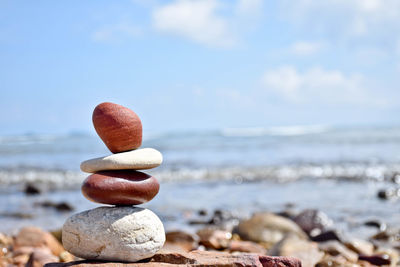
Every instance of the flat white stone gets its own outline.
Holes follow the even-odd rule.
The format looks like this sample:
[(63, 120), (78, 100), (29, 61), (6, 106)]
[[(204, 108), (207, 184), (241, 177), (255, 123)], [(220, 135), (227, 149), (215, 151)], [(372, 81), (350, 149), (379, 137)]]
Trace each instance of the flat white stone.
[(92, 173), (99, 171), (106, 170), (117, 170), (128, 169), (139, 170), (155, 168), (161, 164), (163, 159), (161, 154), (158, 150), (151, 148), (144, 148), (125, 152), (113, 154), (105, 157), (96, 158), (92, 159), (82, 162), (80, 166), (81, 170), (85, 172)]
[(151, 257), (159, 250), (161, 249), (165, 241), (165, 234), (163, 225), (159, 218), (150, 210), (136, 207), (101, 207), (76, 214), (67, 219), (63, 226), (62, 233), (62, 241), (64, 248), (75, 256), (86, 259), (92, 259), (116, 261), (134, 262)]

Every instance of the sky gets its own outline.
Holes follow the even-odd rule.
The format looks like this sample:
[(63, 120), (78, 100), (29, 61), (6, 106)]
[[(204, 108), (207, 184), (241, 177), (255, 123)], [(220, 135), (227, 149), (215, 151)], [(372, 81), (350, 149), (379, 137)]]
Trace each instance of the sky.
[(145, 131), (204, 130), (208, 129), (300, 125), (400, 125), (400, 0), (222, 0), (144, 0), (30, 1), (0, 0), (0, 134), (93, 132), (91, 117), (94, 107), (101, 102), (113, 102), (129, 107), (141, 117)]

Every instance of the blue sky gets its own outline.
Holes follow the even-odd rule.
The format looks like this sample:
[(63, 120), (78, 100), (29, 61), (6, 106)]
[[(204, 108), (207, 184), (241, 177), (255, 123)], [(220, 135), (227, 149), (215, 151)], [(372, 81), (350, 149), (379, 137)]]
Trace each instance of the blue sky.
[(44, 133), (60, 133), (72, 131), (92, 131), (91, 114), (96, 104), (108, 100), (131, 108), (141, 117), (145, 129), (151, 131), (292, 125), (320, 125), (399, 124), (400, 98), (400, 0), (275, 0), (175, 0), (171, 1), (143, 0), (109, 1), (103, 0), (81, 1), (22, 1), (0, 0), (0, 135), (31, 132)]

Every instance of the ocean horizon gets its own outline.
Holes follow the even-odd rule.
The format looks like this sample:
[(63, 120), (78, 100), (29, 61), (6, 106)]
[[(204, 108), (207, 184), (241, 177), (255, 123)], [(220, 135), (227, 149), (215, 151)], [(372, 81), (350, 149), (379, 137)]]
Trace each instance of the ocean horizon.
[[(157, 149), (163, 154), (164, 162), (161, 167), (150, 171), (160, 176), (160, 180), (213, 180), (258, 181), (262, 180), (293, 181), (303, 178), (315, 178), (361, 180), (371, 179), (379, 181), (388, 179), (400, 170), (400, 126), (382, 126), (338, 127), (322, 125), (303, 126), (236, 128), (225, 128), (217, 130), (197, 131), (174, 131), (155, 133), (144, 133), (142, 147), (151, 147)], [(0, 135), (0, 184), (10, 185), (27, 182), (50, 182), (56, 186), (58, 181), (63, 188), (67, 180), (71, 186), (78, 185), (85, 174), (78, 169), (81, 161), (110, 154), (106, 147), (94, 133), (46, 134)]]

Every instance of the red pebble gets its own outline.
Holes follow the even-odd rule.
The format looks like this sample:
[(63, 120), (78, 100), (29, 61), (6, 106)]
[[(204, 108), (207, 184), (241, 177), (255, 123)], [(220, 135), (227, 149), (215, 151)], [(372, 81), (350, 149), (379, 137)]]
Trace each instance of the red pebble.
[(94, 202), (115, 205), (135, 205), (144, 203), (149, 201), (155, 197), (159, 190), (159, 184), (156, 178), (144, 173), (132, 170), (121, 170), (117, 171), (103, 171), (92, 174), (83, 182), (82, 188), (82, 192), (85, 197)]
[(112, 153), (117, 153), (132, 150), (141, 146), (142, 140), (142, 126), (140, 118), (132, 110), (120, 105), (108, 102), (105, 102), (98, 105), (94, 110), (92, 118), (95, 129), (97, 133)]

